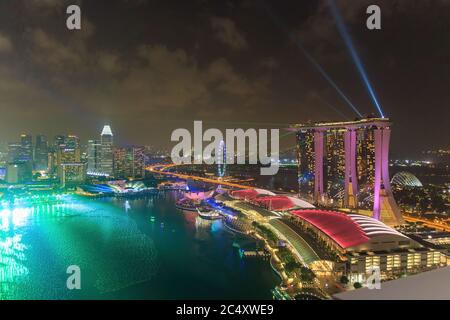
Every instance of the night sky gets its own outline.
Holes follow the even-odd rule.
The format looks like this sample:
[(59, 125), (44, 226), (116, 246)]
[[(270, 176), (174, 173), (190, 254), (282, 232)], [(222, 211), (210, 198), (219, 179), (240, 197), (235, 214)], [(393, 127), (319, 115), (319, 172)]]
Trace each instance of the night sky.
[[(192, 120), (203, 120), (207, 126), (220, 128), (251, 127), (281, 127), (310, 120), (316, 121), (353, 119), (356, 115), (305, 56), (299, 44), (316, 60), (344, 93), (363, 114), (376, 113), (376, 109), (368, 94), (339, 33), (326, 0), (268, 1), (229, 1), (63, 0), (0, 0), (0, 142), (15, 141), (20, 133), (43, 134), (75, 133), (83, 139), (96, 137), (104, 124), (110, 124), (119, 142), (170, 147), (170, 131), (182, 127), (192, 128)], [(399, 157), (416, 157), (424, 149), (449, 148), (450, 68), (450, 0), (341, 0), (336, 2), (386, 115), (394, 121), (392, 154)], [(82, 31), (69, 31), (66, 27), (66, 6), (80, 3), (82, 11)], [(369, 4), (378, 4), (382, 11), (382, 30), (371, 31), (366, 28), (366, 9)]]

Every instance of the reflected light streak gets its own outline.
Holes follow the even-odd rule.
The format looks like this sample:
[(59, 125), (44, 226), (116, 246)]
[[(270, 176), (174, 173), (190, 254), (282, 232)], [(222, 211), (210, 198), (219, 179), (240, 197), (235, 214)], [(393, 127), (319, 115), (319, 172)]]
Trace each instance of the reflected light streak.
[(31, 211), (29, 208), (14, 208), (13, 210), (7, 209), (3, 209), (0, 213), (0, 217), (1, 221), (0, 230), (3, 231), (7, 231), (11, 228), (16, 229), (16, 228), (24, 226)]

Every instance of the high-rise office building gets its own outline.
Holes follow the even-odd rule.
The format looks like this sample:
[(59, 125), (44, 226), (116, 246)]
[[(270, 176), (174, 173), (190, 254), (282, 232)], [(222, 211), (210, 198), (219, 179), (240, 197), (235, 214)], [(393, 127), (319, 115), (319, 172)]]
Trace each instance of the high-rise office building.
[(28, 135), (23, 134), (20, 138), (21, 138), (19, 143), (8, 143), (8, 151), (6, 177), (6, 181), (10, 183), (21, 183), (28, 182), (32, 181), (32, 161), (33, 157), (32, 142), (32, 137)]
[(105, 125), (101, 133), (101, 143), (100, 164), (101, 172), (112, 177), (113, 173), (113, 134), (109, 125)]
[(100, 173), (101, 169), (100, 167), (101, 153), (101, 144), (99, 140), (90, 140), (88, 141), (87, 150), (87, 169), (88, 173), (93, 173), (91, 174)]
[(345, 160), (344, 137), (345, 130), (339, 129), (327, 130), (324, 137), (325, 142), (324, 147), (325, 147), (324, 156), (324, 188), (325, 192), (328, 197), (329, 204), (335, 206), (343, 206), (345, 173)]
[(81, 162), (81, 149), (80, 140), (77, 136), (73, 135), (68, 135), (65, 142), (65, 148), (66, 150), (70, 150), (73, 154), (74, 162)]
[(65, 140), (65, 144), (66, 148), (72, 149), (76, 149), (80, 148), (80, 140), (78, 136), (74, 135), (68, 135)]
[(65, 145), (66, 141), (66, 137), (63, 135), (56, 135), (54, 138), (54, 142), (53, 146), (56, 152), (59, 148), (66, 146)]
[(64, 135), (56, 135), (54, 138), (53, 144), (50, 149), (49, 152), (49, 161), (48, 159), (49, 164), (50, 172), (54, 174), (58, 173), (58, 167), (61, 163), (61, 158), (62, 156), (60, 150), (65, 148), (66, 140), (66, 136)]
[(55, 140), (56, 154), (56, 162), (58, 166), (65, 163), (81, 163), (81, 150), (78, 136), (70, 135), (62, 139), (60, 138), (64, 136), (56, 136), (61, 139)]
[(128, 178), (129, 171), (128, 168), (128, 164), (131, 160), (126, 158), (130, 155), (129, 154), (126, 148), (120, 147), (115, 147), (113, 150), (113, 173), (115, 178), (121, 179)]
[(22, 151), (22, 145), (19, 143), (9, 143), (8, 146), (8, 153), (7, 162), (9, 163), (13, 163), (21, 161)]
[(33, 161), (33, 146), (32, 135), (22, 134), (20, 138), (21, 150), (20, 160), (30, 162), (32, 165)]
[[(356, 166), (358, 180), (359, 192), (363, 192), (368, 189), (367, 187), (373, 185), (374, 181), (375, 173), (375, 141), (374, 130), (370, 130), (370, 128), (360, 128), (356, 130), (357, 161)], [(362, 203), (364, 199), (360, 198), (360, 202)]]
[(62, 148), (56, 152), (56, 159), (57, 165), (63, 164), (66, 163), (71, 163), (80, 162), (80, 160), (79, 156), (77, 157), (76, 149)]
[(73, 187), (77, 185), (81, 184), (85, 182), (86, 174), (86, 163), (64, 163), (58, 166), (58, 175), (60, 182), (61, 187)]
[(32, 142), (30, 140), (30, 136), (22, 135), (20, 143), (8, 143), (8, 152), (7, 163), (6, 178), (7, 182), (12, 183), (21, 183), (28, 182), (32, 181), (32, 149), (30, 153), (29, 148), (32, 148)]
[(36, 138), (35, 150), (34, 154), (35, 164), (35, 170), (41, 171), (45, 171), (48, 170), (48, 144), (47, 137), (43, 135), (37, 135)]
[(132, 178), (134, 179), (139, 178), (144, 178), (145, 174), (145, 148), (138, 146), (132, 146), (128, 147), (118, 147), (114, 148), (114, 177), (123, 179)]
[(53, 168), (54, 172), (56, 172), (62, 187), (65, 187), (71, 184), (84, 182), (86, 171), (85, 173), (86, 166), (81, 161), (81, 150), (80, 141), (78, 137), (74, 135), (63, 136), (62, 134), (55, 137), (54, 146), (54, 153), (50, 158), (51, 162), (56, 164)]
[(130, 175), (134, 178), (144, 178), (145, 176), (145, 147), (141, 146), (136, 146), (132, 147), (132, 158), (133, 163), (132, 168), (132, 175)]
[(48, 152), (48, 163), (49, 173), (54, 174), (57, 172), (57, 168), (58, 164), (57, 159), (57, 150), (54, 146), (50, 146)]
[(304, 197), (309, 199), (313, 199), (314, 189), (314, 136), (312, 132), (304, 130), (297, 133), (297, 157), (299, 166), (298, 171), (299, 193)]

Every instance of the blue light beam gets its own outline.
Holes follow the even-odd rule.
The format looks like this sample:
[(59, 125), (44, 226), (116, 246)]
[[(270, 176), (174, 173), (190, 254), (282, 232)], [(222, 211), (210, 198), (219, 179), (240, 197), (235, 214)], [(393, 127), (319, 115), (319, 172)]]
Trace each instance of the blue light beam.
[(307, 59), (328, 82), (351, 108), (359, 117), (363, 118), (362, 114), (359, 111), (347, 97), (337, 85), (325, 71), (321, 66), (309, 53), (303, 46), (296, 36), (286, 28), (282, 22), (278, 18), (278, 17), (273, 14), (267, 5), (263, 5), (267, 12), (274, 21), (285, 33), (289, 35), (289, 37), (302, 52)]
[(337, 6), (334, 0), (328, 0), (328, 4), (331, 10), (333, 16), (336, 22), (337, 27), (339, 32), (345, 43), (347, 48), (358, 71), (371, 98), (379, 113), (382, 118), (385, 117), (380, 104), (362, 63), (354, 46), (353, 42), (347, 29)]

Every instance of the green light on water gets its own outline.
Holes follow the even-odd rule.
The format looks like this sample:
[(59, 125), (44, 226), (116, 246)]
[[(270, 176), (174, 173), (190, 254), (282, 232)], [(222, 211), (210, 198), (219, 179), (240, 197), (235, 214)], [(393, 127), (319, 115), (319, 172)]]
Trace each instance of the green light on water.
[(3, 232), (0, 236), (0, 300), (14, 298), (14, 288), (16, 283), (29, 274), (28, 270), (24, 265), (24, 261), (26, 260), (24, 252), (26, 248), (21, 241), (22, 235), (16, 235), (12, 237), (4, 237)]

